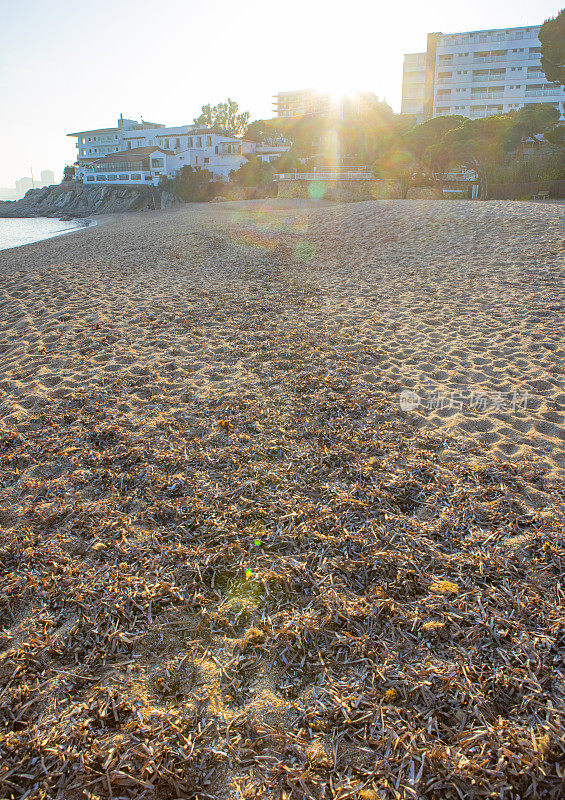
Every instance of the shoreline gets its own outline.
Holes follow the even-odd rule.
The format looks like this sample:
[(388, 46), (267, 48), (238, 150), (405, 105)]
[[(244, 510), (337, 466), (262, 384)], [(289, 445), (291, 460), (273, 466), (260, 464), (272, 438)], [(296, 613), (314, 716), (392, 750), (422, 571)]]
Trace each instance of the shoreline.
[[(0, 245), (0, 252), (15, 250), (30, 245), (35, 244), (89, 228), (95, 227), (99, 221), (86, 217), (77, 218), (75, 219), (58, 219), (57, 221), (63, 224), (77, 222), (70, 227), (49, 233), (43, 234), (40, 238), (18, 244), (4, 246)], [(7, 219), (13, 220), (24, 223), (28, 220), (40, 220), (45, 219), (52, 220), (56, 220), (56, 217), (50, 217), (38, 216), (36, 217), (1, 217), (0, 220)]]

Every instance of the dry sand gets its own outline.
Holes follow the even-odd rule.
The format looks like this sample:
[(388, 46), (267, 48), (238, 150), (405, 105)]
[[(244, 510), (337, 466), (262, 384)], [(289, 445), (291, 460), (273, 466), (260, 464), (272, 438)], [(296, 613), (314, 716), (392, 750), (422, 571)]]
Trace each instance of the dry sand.
[[(316, 207), (293, 202), (214, 204), (166, 214), (122, 216), (90, 231), (0, 255), (0, 342), (2, 385), (1, 419), (13, 425), (48, 399), (115, 380), (136, 380), (140, 388), (125, 395), (115, 414), (150, 414), (160, 396), (171, 411), (181, 406), (184, 394), (275, 391), (281, 376), (273, 362), (285, 360), (271, 345), (301, 334), (318, 337), (327, 374), (354, 370), (361, 381), (384, 384), (394, 393), (411, 388), (419, 398), (414, 416), (485, 444), (494, 457), (541, 458), (550, 476), (565, 476), (565, 206), (545, 204), (492, 202), (481, 204), (413, 201)], [(330, 344), (337, 335), (339, 354)]]
[[(559, 666), (565, 447), (565, 207), (551, 204), (397, 201), (334, 205), (260, 201), (190, 206), (181, 210), (114, 217), (95, 228), (0, 254), (0, 415), (2, 590), (0, 613), (1, 785), (14, 797), (111, 797), (416, 797), (496, 797), (560, 796), (563, 684)], [(402, 411), (398, 399), (408, 389), (420, 404)]]

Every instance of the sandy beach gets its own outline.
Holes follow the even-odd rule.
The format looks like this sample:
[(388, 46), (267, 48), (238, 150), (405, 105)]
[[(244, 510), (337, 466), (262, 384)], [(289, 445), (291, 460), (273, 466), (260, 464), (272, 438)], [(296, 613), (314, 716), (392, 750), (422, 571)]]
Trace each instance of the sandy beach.
[(420, 425), (427, 422), (481, 442), (495, 458), (539, 459), (551, 475), (565, 476), (565, 207), (561, 205), (493, 202), (483, 205), (459, 203), (372, 203), (316, 208), (303, 203), (259, 202), (192, 206), (190, 211), (122, 216), (110, 220), (102, 229), (0, 255), (1, 304), (0, 341), (3, 380), (0, 419), (13, 424), (48, 401), (75, 390), (91, 390), (115, 379), (140, 383), (113, 411), (120, 416), (152, 412), (147, 397), (163, 397), (170, 412), (182, 407), (182, 395), (277, 392), (286, 370), (272, 363), (285, 357), (273, 350), (291, 337), (320, 339), (308, 354), (298, 345), (308, 370), (315, 358), (327, 376), (354, 373), (356, 381), (368, 386), (376, 382), (394, 392), (414, 390), (419, 402), (413, 412)]
[(13, 797), (358, 798), (560, 797), (563, 790), (563, 549), (565, 486), (565, 205), (527, 202), (389, 201), (337, 205), (287, 200), (191, 205), (179, 210), (108, 217), (95, 227), (0, 254), (0, 783)]

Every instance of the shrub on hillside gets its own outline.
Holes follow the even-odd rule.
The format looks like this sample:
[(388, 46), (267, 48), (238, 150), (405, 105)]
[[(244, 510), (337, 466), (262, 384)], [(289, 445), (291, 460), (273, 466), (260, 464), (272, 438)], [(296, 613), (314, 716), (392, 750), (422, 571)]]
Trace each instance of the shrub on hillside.
[(205, 169), (195, 168), (187, 165), (182, 167), (179, 174), (173, 178), (163, 178), (160, 184), (161, 188), (169, 192), (187, 202), (206, 202), (221, 194), (224, 184), (215, 180), (214, 182), (212, 173)]

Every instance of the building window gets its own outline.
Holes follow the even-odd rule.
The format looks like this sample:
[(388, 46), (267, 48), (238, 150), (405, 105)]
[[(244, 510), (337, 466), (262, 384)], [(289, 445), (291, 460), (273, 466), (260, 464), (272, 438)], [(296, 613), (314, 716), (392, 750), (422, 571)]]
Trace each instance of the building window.
[(169, 139), (165, 139), (164, 141), (164, 145), (165, 149), (169, 149)]
[(188, 140), (188, 148), (192, 148), (193, 146), (193, 141), (192, 137), (189, 137)]
[(209, 163), (209, 159), (210, 161), (209, 157), (205, 157), (204, 159), (204, 163), (207, 163), (205, 164)]
[(160, 158), (152, 158), (151, 160), (151, 164), (152, 168), (163, 168), (164, 166), (164, 159)]
[(202, 147), (202, 137), (197, 137), (196, 144), (197, 147)]
[(96, 177), (96, 181), (99, 182), (106, 181), (106, 176), (104, 175), (97, 175)]
[(137, 173), (131, 175), (131, 180), (141, 180), (141, 174), (137, 174)]
[(175, 147), (176, 149), (180, 148), (180, 139), (178, 138), (176, 138), (175, 143)]
[(145, 176), (145, 181), (151, 181), (154, 179), (150, 176)]
[(87, 176), (87, 181), (89, 182), (93, 182), (95, 181), (95, 177), (93, 176)]
[(117, 175), (113, 174), (109, 174), (107, 177), (107, 180), (110, 181), (116, 181), (117, 179)]
[(129, 180), (129, 176), (126, 174), (120, 174), (119, 176), (119, 180), (124, 181), (125, 181)]
[(212, 140), (211, 136), (207, 136), (206, 142), (208, 147), (210, 147), (212, 144)]

